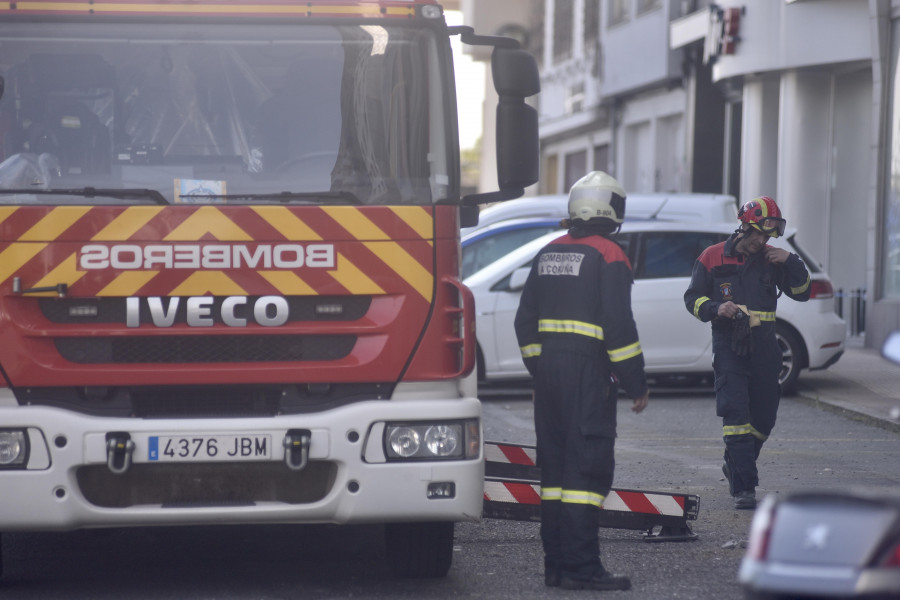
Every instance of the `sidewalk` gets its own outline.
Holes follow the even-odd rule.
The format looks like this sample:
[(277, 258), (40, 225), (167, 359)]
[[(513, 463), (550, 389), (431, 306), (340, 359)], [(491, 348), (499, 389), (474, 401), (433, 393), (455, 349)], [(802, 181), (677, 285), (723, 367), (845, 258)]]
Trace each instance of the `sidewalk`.
[(883, 358), (878, 350), (864, 347), (861, 337), (850, 337), (844, 353), (837, 363), (825, 370), (801, 372), (797, 387), (797, 395), (790, 398), (817, 404), (834, 411), (845, 413), (853, 418), (867, 420), (887, 429), (900, 433), (900, 366)]

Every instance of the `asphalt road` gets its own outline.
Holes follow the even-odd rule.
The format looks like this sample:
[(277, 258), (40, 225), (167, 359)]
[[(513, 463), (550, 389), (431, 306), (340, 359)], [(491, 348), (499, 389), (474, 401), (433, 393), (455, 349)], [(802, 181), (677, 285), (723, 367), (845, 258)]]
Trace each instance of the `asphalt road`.
[[(0, 599), (222, 599), (352, 598), (391, 599), (471, 598), (510, 599), (582, 598), (591, 594), (544, 588), (538, 523), (485, 520), (457, 525), (454, 564), (447, 579), (431, 581), (395, 581), (385, 571), (380, 527), (293, 526), (124, 529), (62, 533), (3, 534), (4, 578), (0, 584)], [(733, 510), (721, 472), (721, 426), (714, 413), (714, 400), (710, 392), (694, 390), (680, 395), (654, 389), (648, 410), (635, 416), (624, 399), (620, 404), (616, 487), (699, 495), (700, 515), (691, 525), (699, 539), (691, 542), (648, 543), (639, 531), (601, 528), (601, 553), (607, 568), (632, 576), (633, 589), (606, 595), (618, 599), (703, 600), (741, 598), (736, 576), (752, 512)], [(777, 427), (761, 456), (761, 495), (801, 488), (900, 487), (900, 435), (786, 398), (783, 402)], [(492, 441), (533, 444), (532, 411), (527, 389), (485, 396), (485, 437)]]

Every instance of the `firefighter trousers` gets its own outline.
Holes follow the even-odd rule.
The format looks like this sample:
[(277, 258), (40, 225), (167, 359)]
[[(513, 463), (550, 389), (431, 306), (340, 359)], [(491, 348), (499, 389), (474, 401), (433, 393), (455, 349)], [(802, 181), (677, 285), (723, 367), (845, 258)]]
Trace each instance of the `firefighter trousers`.
[(539, 360), (535, 376), (535, 423), (537, 442), (537, 463), (541, 470), (541, 536), (547, 569), (559, 569), (564, 575), (577, 579), (588, 579), (602, 569), (599, 554), (599, 512), (613, 482), (617, 390), (599, 353), (586, 353), (545, 347)]
[(778, 378), (781, 365), (781, 353), (774, 335), (774, 324), (765, 324), (753, 329), (753, 349), (748, 356), (738, 356), (731, 348), (731, 331), (713, 331), (713, 346), (717, 415), (723, 419), (724, 461), (730, 471), (732, 495), (744, 491), (753, 491), (759, 483), (756, 463), (763, 445), (774, 427), (781, 394)]

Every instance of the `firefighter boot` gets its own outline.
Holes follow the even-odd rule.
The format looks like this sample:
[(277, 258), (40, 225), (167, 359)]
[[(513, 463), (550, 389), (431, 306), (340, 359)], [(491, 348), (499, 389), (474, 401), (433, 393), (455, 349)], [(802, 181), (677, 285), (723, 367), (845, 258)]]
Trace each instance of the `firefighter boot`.
[(626, 576), (612, 574), (601, 567), (591, 578), (586, 580), (576, 579), (563, 575), (560, 584), (562, 588), (569, 590), (593, 590), (597, 591), (618, 590), (626, 590), (630, 589), (631, 585), (630, 579)]
[(545, 586), (550, 587), (559, 587), (561, 584), (561, 572), (559, 568), (546, 567), (545, 570)]
[(558, 562), (549, 558), (545, 558), (544, 564), (545, 584), (548, 587), (559, 587), (560, 585), (562, 570)]
[(736, 493), (734, 496), (734, 509), (755, 509), (757, 504), (754, 490), (745, 490)]

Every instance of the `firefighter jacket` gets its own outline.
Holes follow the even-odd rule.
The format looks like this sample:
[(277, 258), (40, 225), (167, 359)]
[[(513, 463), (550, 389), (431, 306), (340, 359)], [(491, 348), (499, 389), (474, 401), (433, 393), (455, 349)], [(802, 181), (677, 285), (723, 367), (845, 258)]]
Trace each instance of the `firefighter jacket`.
[(644, 368), (644, 360), (631, 308), (631, 288), (633, 281), (631, 266), (623, 250), (613, 241), (600, 235), (579, 235), (573, 230), (545, 246), (535, 258), (521, 298), (515, 321), (515, 330), (525, 364), (531, 374), (535, 375), (540, 355), (555, 346), (600, 357), (599, 367), (612, 374), (630, 398), (641, 397), (647, 390)]
[(712, 322), (713, 330), (726, 330), (732, 327), (731, 319), (716, 319), (719, 305), (727, 301), (746, 306), (750, 312), (758, 316), (764, 328), (774, 330), (775, 314), (779, 291), (796, 301), (807, 301), (810, 295), (810, 279), (808, 271), (799, 257), (792, 253), (782, 265), (767, 262), (764, 249), (748, 258), (735, 249), (737, 232), (728, 239), (704, 250), (694, 264), (690, 284), (684, 295), (685, 306), (690, 313), (703, 322)]

